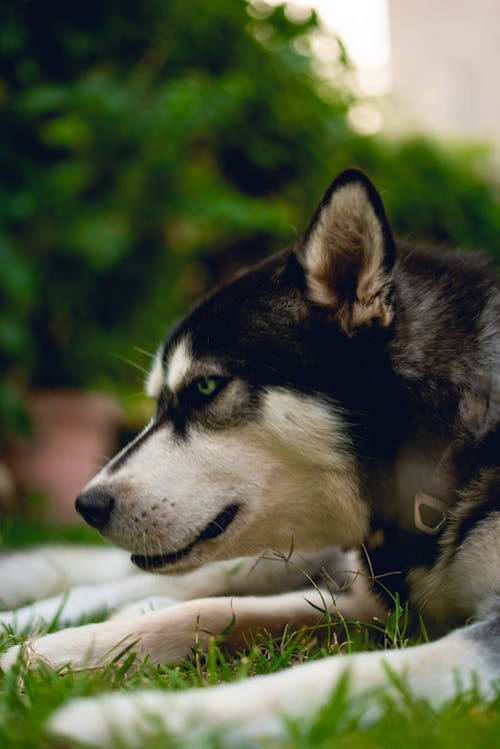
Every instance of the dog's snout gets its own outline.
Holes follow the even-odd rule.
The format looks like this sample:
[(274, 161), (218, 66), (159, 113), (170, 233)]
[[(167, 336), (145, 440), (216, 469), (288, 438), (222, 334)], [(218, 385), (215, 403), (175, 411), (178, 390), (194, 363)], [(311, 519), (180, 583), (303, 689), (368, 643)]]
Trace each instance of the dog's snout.
[(97, 529), (102, 529), (108, 521), (115, 503), (114, 497), (109, 493), (101, 489), (89, 489), (81, 494), (77, 499), (75, 505), (77, 512), (79, 512), (87, 523)]

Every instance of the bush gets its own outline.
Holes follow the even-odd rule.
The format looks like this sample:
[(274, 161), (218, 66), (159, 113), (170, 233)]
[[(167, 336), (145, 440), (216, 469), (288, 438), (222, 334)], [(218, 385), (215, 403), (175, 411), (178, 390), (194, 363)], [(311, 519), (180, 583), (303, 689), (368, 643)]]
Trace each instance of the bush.
[[(316, 21), (290, 24), (281, 8), (261, 20), (248, 16), (246, 4), (225, 0), (182, 2), (151, 0), (138, 4), (89, 0), (81, 7), (56, 3), (41, 6), (31, 0), (8, 7), (0, 40), (4, 69), (0, 151), (1, 171), (7, 177), (0, 198), (0, 260), (6, 271), (0, 284), (6, 311), (0, 331), (0, 348), (12, 378), (39, 385), (100, 385), (124, 369), (113, 357), (136, 342), (153, 346), (175, 314), (215, 276), (240, 254), (266, 253), (297, 219), (293, 206), (320, 170), (320, 148), (332, 127), (346, 138), (345, 103), (330, 107), (315, 93), (309, 60), (290, 46), (294, 38), (306, 34)], [(267, 48), (258, 41), (259, 35), (266, 37)]]

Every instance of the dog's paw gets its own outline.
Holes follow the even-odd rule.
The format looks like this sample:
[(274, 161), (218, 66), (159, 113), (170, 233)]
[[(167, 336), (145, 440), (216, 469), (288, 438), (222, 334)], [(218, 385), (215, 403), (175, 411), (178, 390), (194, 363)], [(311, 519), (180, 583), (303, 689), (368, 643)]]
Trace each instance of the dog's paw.
[(0, 658), (0, 665), (4, 671), (12, 667), (22, 652), (21, 658), (27, 668), (36, 668), (41, 662), (58, 671), (68, 665), (74, 668), (84, 668), (101, 665), (105, 665), (112, 660), (119, 660), (120, 653), (128, 653), (135, 641), (132, 633), (124, 632), (105, 624), (92, 624), (68, 629), (36, 637), (30, 637), (21, 645), (15, 646), (7, 650)]
[[(44, 663), (57, 670), (69, 664), (77, 666), (83, 665), (81, 653), (75, 653), (74, 643), (70, 643), (65, 631), (38, 637), (29, 637), (20, 645), (16, 645), (6, 650), (0, 657), (0, 667), (5, 672), (9, 670), (20, 660), (25, 668), (33, 669)], [(86, 653), (86, 660), (92, 655), (90, 649)]]
[(178, 693), (148, 690), (139, 692), (105, 694), (97, 697), (76, 699), (58, 709), (51, 717), (47, 726), (48, 732), (57, 739), (67, 743), (79, 742), (87, 746), (105, 747), (109, 745), (127, 746), (131, 749), (140, 749), (156, 736), (171, 736), (189, 740), (192, 746), (205, 746), (212, 735), (219, 735), (222, 745), (239, 746), (242, 738), (248, 738), (245, 728), (249, 721), (243, 721), (243, 729), (234, 719), (231, 708), (226, 705), (217, 687), (209, 690), (199, 689)]
[[(188, 729), (185, 718), (186, 701), (183, 695), (167, 695), (161, 692), (146, 691), (138, 693), (118, 694), (107, 694), (96, 697), (75, 699), (58, 709), (50, 718), (47, 727), (49, 734), (65, 742), (79, 742), (86, 745), (103, 747), (116, 742), (131, 747), (142, 747), (147, 738), (159, 732), (182, 734)], [(188, 714), (193, 718), (192, 727), (199, 724), (191, 709)]]
[(72, 701), (57, 710), (50, 719), (48, 729), (52, 735), (67, 742), (80, 742), (86, 745), (105, 747), (111, 743), (138, 749), (146, 745), (149, 739), (159, 735), (166, 735), (189, 740), (191, 746), (205, 746), (212, 737), (218, 737), (218, 745), (236, 747), (247, 741), (281, 735), (283, 728), (283, 714), (287, 708), (286, 701), (276, 703), (275, 681), (269, 676), (256, 678), (247, 681), (201, 689), (192, 689), (174, 693), (161, 690), (148, 690), (124, 693), (110, 693), (90, 698), (83, 698)]
[(53, 736), (64, 741), (75, 742), (102, 747), (106, 745), (125, 731), (129, 734), (131, 729), (123, 724), (128, 724), (132, 716), (124, 712), (120, 705), (123, 699), (122, 695), (108, 695), (101, 697), (75, 699), (57, 710), (50, 718), (47, 727), (49, 733)]
[[(37, 637), (31, 637), (22, 646), (27, 667), (36, 667), (41, 661), (57, 670), (69, 666), (74, 669), (104, 666), (110, 663), (121, 663), (132, 651), (140, 658), (148, 655), (153, 663), (172, 664), (190, 656), (196, 632), (196, 619), (199, 606), (196, 601), (171, 606), (164, 610), (152, 611), (129, 617), (119, 617), (105, 622), (74, 627)], [(10, 665), (14, 656), (6, 656), (6, 664)]]

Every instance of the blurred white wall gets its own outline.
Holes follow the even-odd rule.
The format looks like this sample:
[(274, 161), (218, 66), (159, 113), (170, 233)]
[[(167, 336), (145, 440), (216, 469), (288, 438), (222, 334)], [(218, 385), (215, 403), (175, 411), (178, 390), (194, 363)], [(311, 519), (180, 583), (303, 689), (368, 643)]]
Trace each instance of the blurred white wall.
[(389, 14), (392, 68), (392, 83), (394, 103), (410, 116), (416, 125), (424, 126), (440, 134), (451, 134), (477, 137), (500, 142), (500, 0), (393, 0), (389, 0)]

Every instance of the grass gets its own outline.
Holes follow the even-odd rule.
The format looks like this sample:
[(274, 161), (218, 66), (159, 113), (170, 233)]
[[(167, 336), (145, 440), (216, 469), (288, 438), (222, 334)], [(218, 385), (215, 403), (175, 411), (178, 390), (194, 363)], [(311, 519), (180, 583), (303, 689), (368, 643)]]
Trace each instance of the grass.
[[(406, 638), (407, 613), (396, 601), (394, 611), (378, 633), (360, 625), (350, 628), (349, 636), (341, 629), (340, 634), (329, 626), (297, 632), (286, 632), (279, 640), (263, 635), (256, 636), (245, 651), (235, 657), (228, 655), (217, 641), (211, 642), (206, 654), (194, 651), (192, 660), (177, 667), (155, 667), (146, 659), (139, 662), (131, 652), (116, 658), (116, 662), (99, 669), (55, 671), (44, 665), (35, 671), (26, 672), (20, 662), (9, 672), (0, 676), (0, 748), (5, 749), (26, 749), (30, 747), (45, 749), (61, 749), (61, 745), (47, 734), (45, 724), (52, 711), (70, 698), (94, 695), (107, 691), (152, 688), (176, 690), (192, 687), (209, 687), (219, 683), (250, 678), (254, 675), (272, 673), (299, 663), (332, 654), (384, 647), (400, 647), (410, 644)], [(402, 686), (398, 705), (385, 699), (383, 716), (373, 725), (363, 725), (363, 703), (354, 704), (347, 699), (345, 685), (341, 684), (327, 704), (307, 721), (288, 719), (283, 740), (262, 742), (262, 749), (409, 749), (425, 746), (429, 749), (489, 749), (500, 745), (500, 696), (487, 706), (474, 694), (460, 695), (439, 711), (433, 711), (426, 702), (413, 700)], [(148, 749), (167, 749), (180, 746), (163, 733), (147, 740)], [(22, 639), (5, 630), (0, 636), (0, 651)], [(209, 747), (218, 749), (222, 744), (215, 738)], [(113, 749), (124, 749), (118, 739)], [(192, 744), (182, 743), (190, 749), (200, 749)]]
[(83, 523), (76, 525), (60, 526), (45, 525), (36, 521), (6, 518), (0, 522), (0, 547), (13, 547), (17, 548), (48, 543), (88, 543), (94, 545), (105, 544), (95, 530)]

